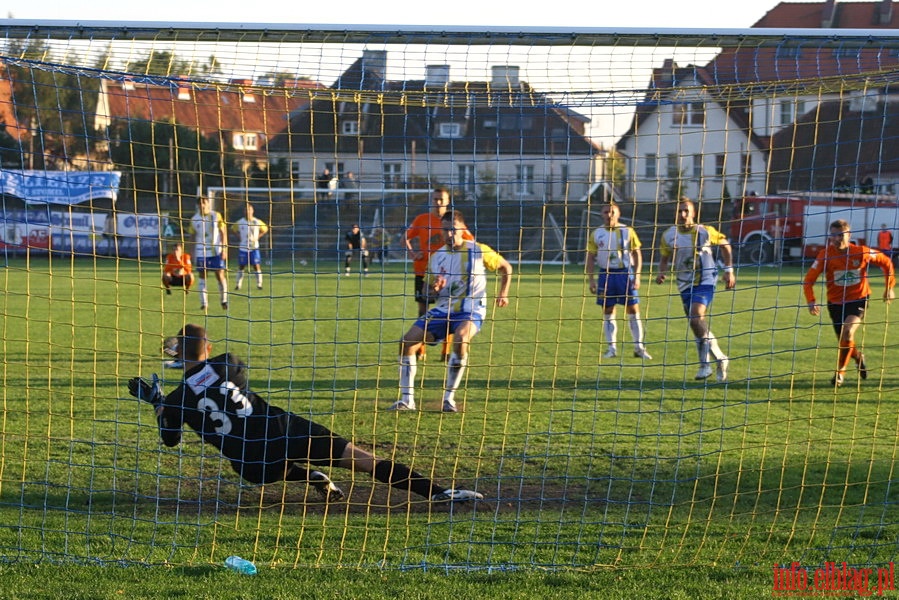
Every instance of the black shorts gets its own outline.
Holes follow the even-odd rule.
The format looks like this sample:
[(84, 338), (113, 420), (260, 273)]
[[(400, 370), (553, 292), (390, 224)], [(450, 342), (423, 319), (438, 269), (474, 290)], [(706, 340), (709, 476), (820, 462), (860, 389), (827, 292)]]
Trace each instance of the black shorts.
[(262, 446), (257, 446), (263, 442), (259, 439), (241, 460), (231, 459), (232, 467), (242, 478), (251, 483), (270, 483), (284, 480), (293, 463), (299, 462), (322, 466), (333, 466), (342, 458), (349, 441), (317, 423), (291, 413), (287, 413), (275, 417), (269, 429), (267, 442)]
[(171, 275), (169, 284), (174, 287), (184, 287), (184, 276), (181, 276)]
[(434, 298), (429, 298), (422, 292), (425, 281), (425, 277), (420, 275), (415, 275), (414, 280), (414, 297), (417, 302), (425, 304), (433, 304), (437, 300)]
[(866, 297), (862, 299), (843, 303), (829, 303), (827, 306), (834, 328), (839, 337), (843, 324), (848, 316), (855, 316), (863, 320), (869, 298)]

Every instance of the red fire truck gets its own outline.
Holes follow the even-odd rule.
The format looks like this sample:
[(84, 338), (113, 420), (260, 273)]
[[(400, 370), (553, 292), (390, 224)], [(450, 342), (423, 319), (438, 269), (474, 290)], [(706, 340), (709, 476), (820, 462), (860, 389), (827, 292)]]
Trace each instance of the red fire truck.
[(733, 220), (731, 224), (730, 239), (738, 253), (739, 261), (744, 264), (760, 264), (813, 257), (826, 243), (830, 223), (840, 218), (850, 222), (853, 242), (876, 246), (876, 236), (884, 223), (894, 233), (894, 239), (899, 240), (899, 206), (896, 196), (829, 192), (810, 192), (805, 193), (788, 193), (772, 196), (747, 196), (735, 201)]

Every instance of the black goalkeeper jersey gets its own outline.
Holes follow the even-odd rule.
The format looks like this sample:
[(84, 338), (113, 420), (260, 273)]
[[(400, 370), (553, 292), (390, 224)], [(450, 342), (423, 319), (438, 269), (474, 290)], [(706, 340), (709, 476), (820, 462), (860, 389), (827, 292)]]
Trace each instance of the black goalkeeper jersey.
[[(166, 397), (160, 425), (161, 436), (166, 446), (175, 446), (180, 442), (182, 425), (186, 424), (200, 435), (205, 442), (214, 445), (231, 462), (232, 468), (244, 478), (255, 483), (272, 481), (283, 478), (285, 461), (308, 459), (309, 437), (330, 432), (303, 418), (271, 405), (260, 396), (248, 388), (246, 365), (230, 352), (210, 359), (186, 372), (180, 386)], [(295, 443), (300, 438), (305, 440), (305, 444)]]

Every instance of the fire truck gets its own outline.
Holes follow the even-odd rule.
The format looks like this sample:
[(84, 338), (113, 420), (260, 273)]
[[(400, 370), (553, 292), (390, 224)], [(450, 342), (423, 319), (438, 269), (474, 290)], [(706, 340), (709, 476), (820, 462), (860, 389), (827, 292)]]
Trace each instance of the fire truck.
[(742, 264), (759, 264), (812, 258), (826, 245), (830, 222), (841, 219), (850, 222), (853, 242), (876, 247), (877, 234), (884, 223), (893, 233), (894, 239), (899, 240), (899, 204), (896, 195), (862, 194), (835, 192), (788, 193), (770, 196), (747, 196), (734, 202), (734, 213), (729, 237)]

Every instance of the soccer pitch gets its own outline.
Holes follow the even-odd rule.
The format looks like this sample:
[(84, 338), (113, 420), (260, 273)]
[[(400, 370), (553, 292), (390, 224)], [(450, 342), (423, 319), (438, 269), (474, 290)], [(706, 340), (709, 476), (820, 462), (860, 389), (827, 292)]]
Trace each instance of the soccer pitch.
[[(800, 292), (800, 268), (742, 268), (734, 293), (719, 288), (712, 309), (712, 327), (731, 359), (729, 383), (695, 382), (696, 352), (674, 287), (644, 283), (641, 292), (651, 363), (632, 358), (627, 326), (619, 326), (619, 359), (602, 359), (600, 310), (588, 293), (581, 265), (516, 266), (510, 307), (493, 310), (475, 341), (457, 415), (439, 412), (444, 370), (436, 347), (419, 371), (419, 412), (385, 413), (397, 394), (397, 341), (416, 315), (404, 263), (373, 267), (370, 277), (341, 276), (336, 262), (295, 267), (286, 261), (267, 266), (264, 289), (231, 293), (229, 312), (220, 311), (212, 289), (210, 310), (202, 314), (196, 292), (163, 294), (158, 261), (45, 258), (9, 258), (3, 271), (3, 402), (0, 474), (0, 548), (14, 560), (205, 565), (237, 553), (271, 567), (336, 566), (465, 570), (807, 564), (831, 561), (880, 566), (896, 558), (896, 523), (897, 385), (889, 308), (879, 301), (884, 281), (876, 271), (866, 323), (859, 335), (872, 374), (863, 383), (851, 372), (843, 388), (830, 386), (837, 343), (829, 323), (809, 316)], [(188, 321), (204, 324), (218, 352), (232, 351), (249, 363), (251, 387), (276, 404), (325, 424), (380, 456), (393, 457), (443, 481), (479, 490), (487, 499), (473, 506), (440, 510), (364, 477), (333, 468), (332, 478), (350, 493), (344, 503), (324, 506), (300, 484), (243, 486), (225, 462), (190, 433), (176, 450), (161, 447), (152, 410), (127, 395), (127, 378), (158, 372), (170, 391), (182, 373), (162, 368), (161, 341)]]

